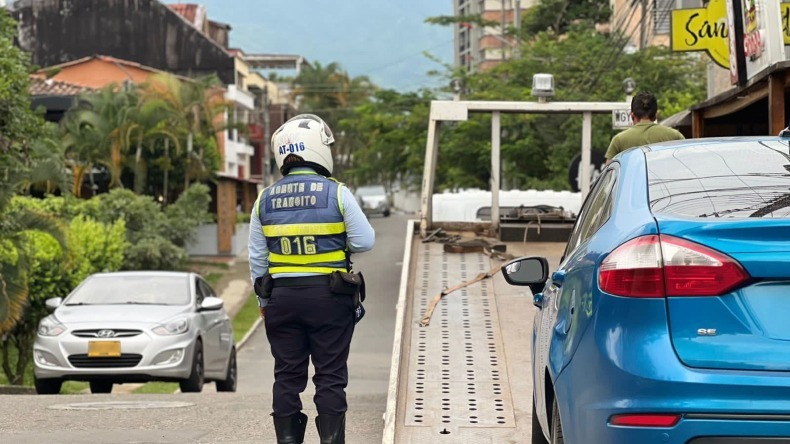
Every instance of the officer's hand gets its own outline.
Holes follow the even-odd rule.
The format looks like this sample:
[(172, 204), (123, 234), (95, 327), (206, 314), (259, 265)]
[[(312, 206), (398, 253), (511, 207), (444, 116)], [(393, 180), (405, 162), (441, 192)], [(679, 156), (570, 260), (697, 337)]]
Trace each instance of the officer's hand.
[(261, 319), (265, 319), (265, 307), (259, 307), (259, 311), (260, 313)]

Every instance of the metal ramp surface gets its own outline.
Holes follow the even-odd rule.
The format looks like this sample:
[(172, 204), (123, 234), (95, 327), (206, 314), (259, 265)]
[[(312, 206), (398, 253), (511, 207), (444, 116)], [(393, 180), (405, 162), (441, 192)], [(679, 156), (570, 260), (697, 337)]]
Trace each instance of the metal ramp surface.
[[(533, 310), (529, 289), (523, 287), (510, 287), (498, 273), (493, 279), (478, 282), (447, 296), (438, 304), (429, 327), (419, 327), (419, 321), (432, 298), (443, 289), (471, 279), (499, 264), (482, 253), (444, 253), (442, 243), (421, 243), (416, 235), (410, 246), (411, 256), (404, 261), (404, 268), (409, 267), (407, 283), (403, 282), (394, 353), (400, 353), (394, 360), (383, 443), (522, 443), (530, 440), (532, 389), (530, 370), (530, 351)], [(530, 244), (531, 255), (557, 255), (558, 245), (549, 243), (549, 250), (535, 252), (534, 244)], [(508, 245), (508, 251), (516, 255), (523, 254), (523, 247)]]

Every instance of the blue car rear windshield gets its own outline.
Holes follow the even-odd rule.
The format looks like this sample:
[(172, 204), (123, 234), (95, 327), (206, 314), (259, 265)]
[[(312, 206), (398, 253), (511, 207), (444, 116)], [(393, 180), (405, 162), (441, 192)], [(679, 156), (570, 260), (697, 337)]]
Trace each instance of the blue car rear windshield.
[(100, 275), (90, 277), (65, 301), (67, 305), (103, 305), (107, 304), (154, 305), (182, 305), (190, 303), (189, 282), (187, 276), (139, 275)]
[(790, 150), (786, 141), (750, 141), (725, 142), (646, 152), (650, 206), (653, 213), (693, 218), (790, 218)]

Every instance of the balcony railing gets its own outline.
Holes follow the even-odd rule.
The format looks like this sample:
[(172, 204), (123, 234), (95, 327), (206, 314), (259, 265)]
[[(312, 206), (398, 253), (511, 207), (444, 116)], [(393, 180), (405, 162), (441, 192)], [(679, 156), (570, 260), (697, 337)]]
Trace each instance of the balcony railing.
[(250, 110), (253, 110), (255, 106), (255, 96), (251, 93), (238, 88), (238, 85), (228, 85), (226, 94), (225, 96), (227, 100), (231, 101), (240, 106)]

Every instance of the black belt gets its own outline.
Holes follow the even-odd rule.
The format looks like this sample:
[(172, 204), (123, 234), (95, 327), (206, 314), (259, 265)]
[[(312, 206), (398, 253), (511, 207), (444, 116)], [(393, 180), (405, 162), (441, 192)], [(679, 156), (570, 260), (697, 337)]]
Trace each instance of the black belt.
[(278, 278), (273, 279), (273, 288), (286, 287), (318, 286), (325, 285), (329, 285), (330, 281), (329, 275), (317, 275), (313, 276)]

